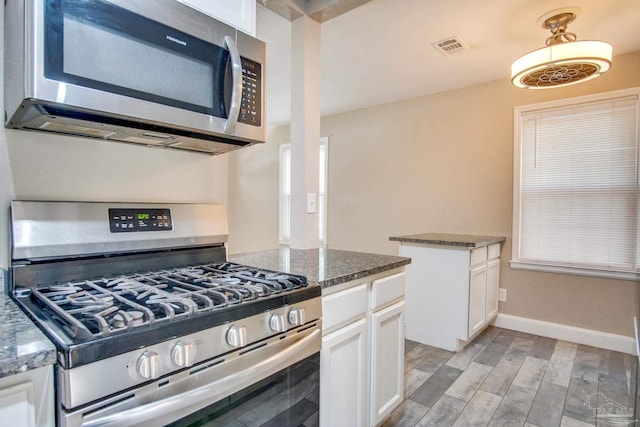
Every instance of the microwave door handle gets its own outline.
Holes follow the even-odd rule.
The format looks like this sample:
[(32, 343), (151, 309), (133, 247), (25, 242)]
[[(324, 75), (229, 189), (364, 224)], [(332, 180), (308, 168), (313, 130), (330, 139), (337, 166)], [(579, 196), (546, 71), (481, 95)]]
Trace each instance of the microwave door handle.
[(231, 36), (225, 36), (224, 41), (227, 48), (228, 48), (231, 61), (232, 81), (232, 93), (228, 117), (223, 131), (227, 134), (234, 134), (240, 109), (242, 93), (242, 67), (241, 58), (236, 44)]

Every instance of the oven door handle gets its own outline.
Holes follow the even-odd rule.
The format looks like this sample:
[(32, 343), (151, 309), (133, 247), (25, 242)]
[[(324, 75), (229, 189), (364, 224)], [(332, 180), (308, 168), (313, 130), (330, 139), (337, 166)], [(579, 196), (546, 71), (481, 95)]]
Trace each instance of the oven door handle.
[[(160, 426), (175, 421), (191, 413), (214, 403), (230, 394), (230, 390), (237, 391), (254, 383), (257, 377), (265, 378), (291, 365), (290, 361), (303, 352), (318, 339), (322, 329), (316, 329), (311, 333), (283, 350), (244, 370), (178, 395), (173, 396), (103, 417), (83, 422), (82, 427), (98, 427), (130, 425), (155, 425), (152, 421), (161, 421)], [(174, 419), (171, 415), (180, 415)]]

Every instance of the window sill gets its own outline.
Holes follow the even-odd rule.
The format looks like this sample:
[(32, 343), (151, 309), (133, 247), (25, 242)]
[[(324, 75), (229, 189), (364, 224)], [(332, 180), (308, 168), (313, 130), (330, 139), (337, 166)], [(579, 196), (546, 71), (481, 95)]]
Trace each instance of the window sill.
[(581, 267), (572, 267), (538, 264), (516, 261), (511, 260), (509, 264), (511, 268), (516, 269), (553, 273), (578, 275), (583, 276), (606, 278), (624, 280), (629, 280), (633, 281), (640, 280), (640, 273), (631, 272), (613, 271), (593, 269)]

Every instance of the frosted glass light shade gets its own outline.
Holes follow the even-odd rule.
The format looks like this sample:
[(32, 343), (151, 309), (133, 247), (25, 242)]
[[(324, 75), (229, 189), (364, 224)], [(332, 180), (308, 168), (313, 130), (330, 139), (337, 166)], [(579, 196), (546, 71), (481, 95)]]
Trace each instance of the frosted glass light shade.
[(611, 67), (612, 51), (611, 45), (605, 42), (585, 40), (560, 43), (532, 51), (518, 58), (511, 66), (511, 80), (514, 85), (522, 88), (539, 89), (570, 85), (594, 78), (607, 71)]

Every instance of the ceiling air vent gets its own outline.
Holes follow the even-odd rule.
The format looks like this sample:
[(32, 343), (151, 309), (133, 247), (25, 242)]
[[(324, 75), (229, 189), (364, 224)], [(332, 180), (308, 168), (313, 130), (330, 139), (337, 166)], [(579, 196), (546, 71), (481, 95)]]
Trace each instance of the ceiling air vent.
[(469, 48), (465, 42), (458, 36), (452, 36), (437, 42), (431, 44), (437, 50), (444, 55), (448, 56), (452, 54), (460, 52), (469, 50)]

